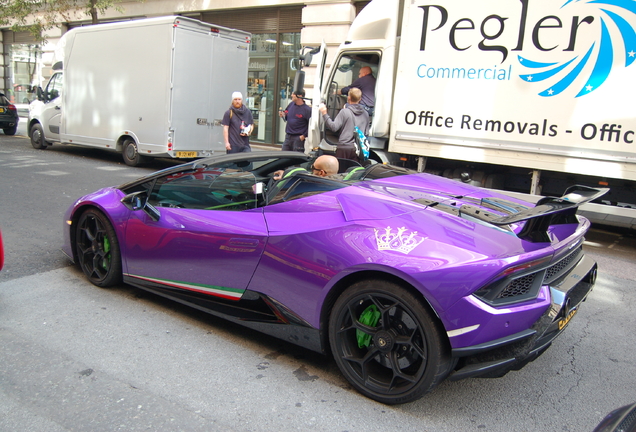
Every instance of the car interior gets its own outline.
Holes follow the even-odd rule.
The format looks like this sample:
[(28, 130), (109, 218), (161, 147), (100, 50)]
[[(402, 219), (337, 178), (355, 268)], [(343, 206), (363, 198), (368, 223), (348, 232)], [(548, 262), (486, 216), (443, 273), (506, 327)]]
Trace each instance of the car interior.
[[(227, 163), (210, 166), (203, 164), (178, 172), (162, 176), (151, 182), (144, 184), (143, 189), (148, 190), (148, 203), (156, 207), (235, 211), (247, 210), (297, 199), (346, 187), (359, 180), (383, 178), (410, 173), (410, 170), (369, 162), (363, 166), (353, 160), (339, 159), (339, 174), (328, 177), (319, 177), (310, 173), (311, 161), (303, 155), (298, 158), (275, 158)], [(302, 168), (279, 180), (272, 179), (274, 172), (295, 167)], [(141, 185), (137, 185), (135, 190), (141, 190)]]

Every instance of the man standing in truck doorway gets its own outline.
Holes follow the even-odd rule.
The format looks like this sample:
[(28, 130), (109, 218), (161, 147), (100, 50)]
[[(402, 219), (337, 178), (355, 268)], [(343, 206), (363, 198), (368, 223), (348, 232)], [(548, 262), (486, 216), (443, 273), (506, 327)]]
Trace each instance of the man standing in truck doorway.
[(359, 78), (354, 81), (351, 85), (344, 87), (340, 90), (340, 94), (347, 96), (351, 88), (357, 88), (361, 90), (362, 94), (360, 105), (366, 110), (370, 117), (373, 116), (375, 100), (375, 94), (376, 78), (373, 76), (371, 67), (365, 66), (359, 70)]
[(228, 154), (244, 152), (251, 152), (251, 148), (249, 142), (249, 136), (253, 129), (254, 123), (251, 111), (243, 103), (242, 93), (237, 91), (232, 94), (232, 103), (229, 109), (225, 113), (222, 120), (224, 140), (226, 149)]
[(286, 129), (286, 137), (282, 147), (282, 151), (295, 151), (303, 153), (305, 152), (304, 142), (308, 134), (309, 119), (311, 118), (312, 111), (310, 107), (304, 103), (304, 99), (305, 93), (303, 89), (295, 90), (292, 94), (292, 101), (285, 110), (279, 110), (279, 116), (287, 122)]
[(368, 134), (369, 122), (369, 115), (359, 102), (362, 96), (361, 90), (357, 88), (353, 88), (349, 91), (347, 99), (348, 103), (338, 114), (335, 120), (332, 120), (327, 113), (327, 109), (323, 103), (319, 109), (323, 117), (326, 127), (335, 132), (340, 131), (339, 138), (339, 143), (336, 149), (336, 158), (350, 159), (360, 163), (360, 159), (356, 153), (355, 130), (356, 125), (366, 135)]

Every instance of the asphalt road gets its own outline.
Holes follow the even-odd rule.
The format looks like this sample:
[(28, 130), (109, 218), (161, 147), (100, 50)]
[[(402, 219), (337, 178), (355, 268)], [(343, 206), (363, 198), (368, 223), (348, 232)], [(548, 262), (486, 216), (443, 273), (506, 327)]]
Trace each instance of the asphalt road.
[(636, 400), (632, 376), (635, 369), (633, 341), (634, 316), (631, 306), (636, 303), (635, 239), (631, 233), (596, 227), (590, 232), (584, 249), (600, 263), (597, 286), (563, 333), (545, 354), (521, 370), (499, 379), (473, 379), (443, 383), (433, 393), (411, 404), (388, 407), (365, 398), (349, 387), (332, 360), (128, 286), (100, 290), (87, 282), (59, 250), (63, 213), (77, 197), (106, 185), (114, 185), (175, 163), (161, 160), (146, 168), (125, 167), (119, 155), (75, 147), (56, 146), (37, 152), (24, 137), (6, 137), (0, 133), (0, 223), (6, 247), (6, 266), (0, 274), (0, 431), (231, 431), (313, 430), (318, 431), (591, 431), (607, 412)]

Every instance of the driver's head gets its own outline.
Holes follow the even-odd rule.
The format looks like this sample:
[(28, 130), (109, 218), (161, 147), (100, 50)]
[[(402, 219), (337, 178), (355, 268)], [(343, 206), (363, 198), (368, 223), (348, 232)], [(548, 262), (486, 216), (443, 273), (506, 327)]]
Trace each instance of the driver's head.
[(321, 177), (330, 176), (338, 173), (339, 165), (338, 160), (336, 157), (329, 155), (322, 155), (317, 158), (314, 162), (312, 168), (313, 174)]
[(372, 74), (372, 69), (368, 66), (364, 66), (366, 67), (362, 67), (359, 72), (359, 77), (362, 77), (367, 75)]

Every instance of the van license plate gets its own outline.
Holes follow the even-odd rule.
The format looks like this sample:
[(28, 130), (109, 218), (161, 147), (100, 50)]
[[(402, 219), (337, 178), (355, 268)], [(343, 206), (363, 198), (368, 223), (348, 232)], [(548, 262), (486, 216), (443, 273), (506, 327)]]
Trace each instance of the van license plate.
[(197, 157), (198, 155), (196, 151), (177, 151), (176, 153), (176, 157), (179, 158), (190, 158)]

